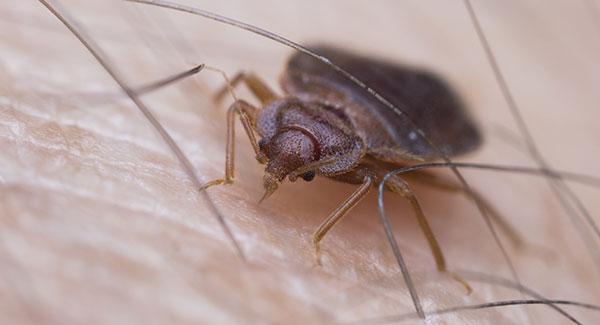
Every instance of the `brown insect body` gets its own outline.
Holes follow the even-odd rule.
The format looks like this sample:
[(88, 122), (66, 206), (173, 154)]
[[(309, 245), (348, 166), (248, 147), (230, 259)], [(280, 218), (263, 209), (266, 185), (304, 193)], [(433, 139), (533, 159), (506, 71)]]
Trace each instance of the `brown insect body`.
[[(328, 66), (302, 53), (297, 53), (291, 57), (280, 82), (287, 96), (279, 97), (254, 74), (239, 73), (232, 81), (232, 86), (243, 81), (262, 103), (261, 109), (239, 99), (231, 106), (228, 116), (228, 141), (225, 177), (208, 183), (203, 187), (233, 182), (234, 166), (233, 134), (234, 122), (233, 115), (237, 112), (256, 153), (258, 162), (266, 163), (264, 181), (265, 193), (261, 201), (273, 193), (286, 177), (293, 182), (299, 175), (308, 182), (318, 175), (353, 184), (362, 184), (318, 227), (313, 236), (313, 244), (318, 258), (320, 242), (329, 231), (391, 170), (411, 162), (432, 160), (439, 157), (439, 153), (422, 138), (408, 120), (377, 101), (368, 91), (359, 87)], [(312, 47), (311, 50), (332, 60), (340, 67), (366, 83), (406, 113), (437, 146), (448, 157), (472, 151), (481, 141), (479, 133), (458, 99), (442, 80), (429, 73), (358, 56), (342, 50), (326, 47)], [(417, 199), (407, 182), (395, 175), (386, 182), (386, 188), (401, 195), (411, 204), (435, 258), (438, 270), (446, 271), (444, 257)], [(430, 176), (423, 180), (446, 190), (463, 191), (461, 187)], [(225, 92), (224, 88), (216, 97), (221, 99)], [(481, 201), (475, 194), (463, 192)], [(261, 140), (255, 139), (257, 132)], [(467, 287), (465, 282), (454, 276)]]
[[(290, 60), (281, 80), (282, 89), (292, 96), (270, 102), (257, 116), (257, 131), (261, 135), (260, 148), (268, 159), (266, 182), (281, 181), (290, 173), (299, 168), (323, 159), (331, 158), (332, 162), (321, 166), (305, 175), (305, 179), (310, 180), (313, 173), (349, 183), (362, 183), (365, 175), (369, 174), (378, 179), (394, 165), (437, 158), (438, 154), (416, 133), (406, 120), (379, 102), (371, 95), (321, 62), (301, 53), (297, 53)], [(372, 87), (399, 107), (408, 108), (406, 112), (442, 150), (447, 155), (452, 156), (473, 150), (480, 142), (479, 133), (457, 98), (443, 81), (431, 74), (361, 57), (336, 49), (325, 47), (312, 47), (313, 51), (329, 58), (341, 67)]]

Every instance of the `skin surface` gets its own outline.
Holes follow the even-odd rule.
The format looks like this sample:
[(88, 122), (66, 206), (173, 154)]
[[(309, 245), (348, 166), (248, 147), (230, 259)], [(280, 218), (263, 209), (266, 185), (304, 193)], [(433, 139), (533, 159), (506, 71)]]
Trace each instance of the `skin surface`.
[[(369, 196), (323, 240), (323, 267), (315, 267), (310, 242), (312, 231), (356, 187), (319, 178), (310, 183), (286, 183), (260, 206), (262, 171), (238, 122), (236, 183), (212, 188), (207, 192), (241, 244), (246, 261), (237, 256), (214, 217), (207, 201), (197, 193), (166, 145), (83, 47), (38, 2), (0, 2), (0, 311), (0, 324), (324, 323), (361, 321), (369, 318), (407, 313), (414, 310), (377, 216), (375, 193)], [(509, 165), (534, 165), (511, 135), (517, 132), (466, 12), (461, 3), (383, 2), (375, 8), (358, 1), (339, 7), (339, 1), (305, 1), (294, 4), (266, 1), (230, 3), (210, 2), (202, 8), (266, 28), (299, 42), (327, 42), (394, 61), (424, 66), (442, 74), (460, 94), (483, 131), (485, 142), (478, 152), (460, 160)], [(600, 176), (597, 164), (600, 148), (598, 99), (600, 39), (589, 3), (504, 2), (478, 1), (475, 6), (505, 75), (539, 148), (554, 168)], [(202, 63), (225, 70), (229, 76), (242, 69), (254, 71), (279, 91), (277, 80), (290, 49), (239, 30), (195, 17), (114, 1), (65, 1), (64, 6), (86, 27), (132, 86), (142, 85)], [(514, 250), (502, 236), (522, 283), (546, 297), (600, 304), (600, 274), (567, 215), (543, 179), (516, 175), (464, 170), (465, 177), (527, 237), (528, 249)], [(203, 181), (223, 177), (226, 102), (216, 106), (209, 98), (223, 82), (219, 74), (206, 70), (193, 78), (143, 97), (185, 152)], [(465, 198), (416, 184), (415, 188), (452, 270), (469, 270), (510, 279), (510, 272), (475, 206)], [(469, 280), (475, 292), (469, 295), (451, 279), (436, 272), (429, 250), (408, 205), (396, 195), (386, 193), (386, 208), (426, 310), (501, 300), (528, 298), (513, 290)], [(567, 321), (547, 306), (515, 306), (430, 317), (430, 323), (561, 324)], [(600, 213), (599, 190), (574, 184), (573, 188), (594, 218)], [(567, 310), (584, 323), (598, 322), (600, 314), (569, 306)], [(236, 96), (250, 100), (249, 92), (240, 87)]]

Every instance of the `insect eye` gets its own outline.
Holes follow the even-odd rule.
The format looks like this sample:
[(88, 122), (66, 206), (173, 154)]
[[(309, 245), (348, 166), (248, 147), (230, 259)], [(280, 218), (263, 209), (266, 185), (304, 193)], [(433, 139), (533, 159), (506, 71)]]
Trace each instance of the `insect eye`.
[(303, 180), (308, 182), (313, 180), (315, 176), (316, 175), (314, 171), (310, 171), (305, 173), (302, 175)]

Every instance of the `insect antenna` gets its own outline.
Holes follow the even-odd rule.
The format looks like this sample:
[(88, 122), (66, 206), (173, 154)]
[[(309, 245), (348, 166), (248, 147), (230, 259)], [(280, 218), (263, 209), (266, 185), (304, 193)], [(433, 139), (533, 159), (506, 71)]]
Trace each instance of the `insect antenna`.
[[(127, 95), (157, 131), (177, 158), (181, 164), (196, 189), (200, 189), (202, 184), (195, 172), (191, 163), (173, 139), (138, 96), (127, 84), (124, 79), (109, 61), (107, 57), (101, 50), (76, 22), (73, 18), (68, 16), (64, 8), (60, 8), (56, 3), (48, 0), (39, 0), (39, 2), (47, 8), (86, 48), (112, 78)], [(201, 191), (200, 195), (206, 200), (214, 215), (231, 244), (240, 258), (245, 259), (243, 252), (229, 227), (215, 205), (206, 192)]]
[[(487, 60), (493, 71), (494, 76), (500, 89), (511, 114), (525, 143), (530, 155), (542, 170), (551, 170), (549, 165), (537, 147), (527, 125), (524, 120), (516, 101), (509, 87), (496, 58), (491, 48), (491, 46), (479, 21), (470, 0), (463, 0), (474, 28), (485, 53)], [(553, 193), (560, 202), (571, 221), (573, 225), (579, 233), (582, 239), (599, 271), (600, 271), (600, 248), (596, 242), (591, 238), (584, 227), (583, 222), (576, 210), (579, 210), (593, 231), (596, 237), (600, 240), (600, 229), (588, 210), (581, 201), (575, 194), (570, 187), (565, 184), (560, 176), (555, 178), (547, 178), (548, 183)], [(575, 207), (569, 204), (568, 198), (572, 201)]]

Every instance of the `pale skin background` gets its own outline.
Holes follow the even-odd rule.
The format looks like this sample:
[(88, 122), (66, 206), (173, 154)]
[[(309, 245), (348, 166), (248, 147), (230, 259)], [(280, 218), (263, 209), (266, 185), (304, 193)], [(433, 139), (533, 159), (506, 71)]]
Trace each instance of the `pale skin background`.
[[(349, 322), (414, 311), (376, 215), (376, 194), (371, 194), (323, 242), (323, 267), (315, 265), (309, 239), (316, 226), (355, 188), (323, 179), (286, 185), (260, 206), (262, 171), (239, 127), (236, 184), (209, 189), (208, 194), (238, 239), (247, 261), (240, 260), (217, 223), (206, 199), (198, 194), (166, 146), (110, 78), (74, 38), (38, 2), (2, 1), (0, 5), (0, 324), (320, 323)], [(229, 2), (211, 1), (197, 6), (269, 29), (297, 41), (321, 41), (396, 61), (424, 66), (443, 74), (459, 92), (483, 130), (486, 140), (481, 150), (461, 160), (535, 166), (522, 150), (503, 140), (516, 131), (462, 2), (383, 1), (371, 6), (364, 2), (308, 1), (285, 3), (278, 1)], [(598, 101), (600, 34), (592, 1), (478, 1), (474, 4), (540, 150), (555, 168), (600, 176), (597, 166), (600, 142)], [(141, 85), (204, 62), (232, 74), (242, 69), (256, 72), (278, 91), (277, 78), (290, 50), (266, 39), (196, 17), (114, 1), (68, 1), (63, 4), (90, 32), (132, 85)], [(547, 297), (600, 304), (600, 276), (574, 227), (542, 178), (464, 170), (467, 180), (484, 194), (527, 239), (529, 250), (508, 250), (523, 284)], [(143, 98), (183, 148), (203, 181), (223, 176), (225, 113), (229, 101), (215, 106), (209, 97), (223, 82), (216, 73), (205, 71), (193, 78)], [(474, 205), (463, 197), (414, 185), (452, 269), (476, 271), (510, 279), (510, 273)], [(470, 280), (475, 292), (468, 296), (455, 282), (436, 272), (429, 250), (407, 204), (396, 195), (386, 194), (387, 209), (426, 310), (523, 297), (516, 291)], [(433, 323), (565, 323), (565, 319), (544, 305), (463, 312), (428, 319)], [(597, 189), (572, 185), (594, 217), (600, 212)], [(599, 314), (568, 306), (571, 313), (585, 323), (598, 322)], [(248, 92), (240, 88), (238, 96), (250, 99)]]

